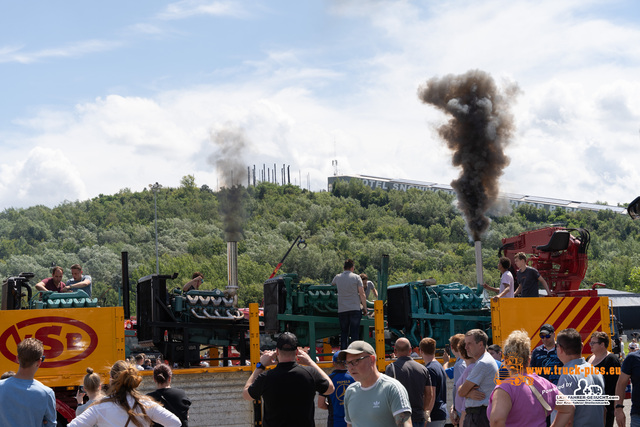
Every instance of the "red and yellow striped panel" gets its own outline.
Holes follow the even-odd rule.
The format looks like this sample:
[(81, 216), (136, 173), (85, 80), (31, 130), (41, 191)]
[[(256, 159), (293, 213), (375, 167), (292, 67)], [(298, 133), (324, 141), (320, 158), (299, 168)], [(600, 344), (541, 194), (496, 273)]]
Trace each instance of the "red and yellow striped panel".
[(513, 330), (525, 329), (531, 338), (532, 349), (542, 344), (539, 335), (540, 327), (545, 324), (549, 324), (554, 327), (556, 334), (563, 329), (574, 328), (580, 332), (584, 344), (583, 351), (584, 356), (592, 353), (589, 343), (590, 335), (596, 331), (604, 331), (611, 335), (610, 325), (609, 302), (608, 297), (541, 297), (537, 298), (502, 298), (491, 303), (493, 343), (501, 344)]

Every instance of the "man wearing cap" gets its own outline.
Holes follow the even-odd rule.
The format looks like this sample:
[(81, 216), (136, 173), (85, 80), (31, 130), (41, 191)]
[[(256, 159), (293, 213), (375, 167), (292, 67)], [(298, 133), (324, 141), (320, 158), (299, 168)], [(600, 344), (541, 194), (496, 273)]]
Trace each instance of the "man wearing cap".
[(367, 307), (362, 278), (354, 273), (354, 263), (352, 259), (347, 259), (344, 264), (344, 271), (333, 278), (332, 285), (336, 286), (336, 290), (338, 295), (338, 314), (341, 332), (341, 349), (345, 349), (349, 343), (359, 339), (359, 332), (362, 315), (367, 315)]
[(376, 354), (372, 346), (364, 341), (353, 341), (347, 349), (340, 352), (339, 360), (345, 360), (348, 370), (356, 381), (348, 387), (344, 399), (345, 419), (348, 426), (359, 427), (378, 427), (399, 426), (404, 427), (411, 426), (411, 406), (406, 389), (399, 381), (386, 375), (382, 375), (376, 368)]
[[(328, 376), (310, 357), (306, 352), (298, 348), (297, 336), (289, 332), (285, 332), (278, 337), (275, 351), (266, 351), (261, 355), (260, 360), (244, 387), (243, 396), (244, 400), (257, 400), (262, 398), (264, 403), (264, 413), (263, 426), (268, 427), (280, 426), (285, 427), (314, 427), (314, 400), (316, 392), (323, 394), (333, 393), (334, 385)], [(267, 371), (265, 367), (276, 364), (275, 368)]]
[(530, 361), (530, 367), (535, 368), (541, 368), (536, 374), (543, 377), (557, 386), (560, 374), (554, 367), (560, 367), (564, 365), (558, 357), (555, 336), (555, 330), (553, 326), (549, 324), (544, 324), (540, 329), (540, 334), (539, 334), (542, 344), (533, 350)]
[(334, 370), (329, 376), (332, 381), (335, 391), (329, 395), (323, 395), (318, 398), (318, 407), (329, 411), (327, 422), (327, 427), (346, 427), (344, 408), (344, 397), (347, 387), (355, 381), (353, 377), (348, 372), (344, 360), (339, 360), (340, 349), (333, 356), (333, 362)]
[(411, 418), (413, 427), (424, 427), (429, 417), (433, 402), (434, 396), (431, 378), (428, 369), (423, 365), (413, 360), (410, 356), (412, 349), (409, 340), (405, 338), (399, 338), (395, 343), (394, 350), (397, 360), (386, 367), (385, 374), (396, 379), (404, 386), (407, 391), (411, 405), (412, 413)]

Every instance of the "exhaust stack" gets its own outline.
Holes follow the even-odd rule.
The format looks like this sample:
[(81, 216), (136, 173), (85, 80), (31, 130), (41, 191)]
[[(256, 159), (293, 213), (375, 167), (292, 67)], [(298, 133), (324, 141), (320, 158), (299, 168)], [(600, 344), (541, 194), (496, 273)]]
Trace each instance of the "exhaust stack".
[(233, 297), (233, 308), (238, 306), (237, 292), (238, 294), (238, 268), (237, 259), (238, 255), (237, 248), (237, 241), (227, 241), (227, 251), (228, 283), (224, 293), (227, 298)]
[(484, 282), (483, 279), (482, 253), (482, 245), (480, 239), (475, 242), (475, 255), (476, 271), (477, 285), (482, 286)]

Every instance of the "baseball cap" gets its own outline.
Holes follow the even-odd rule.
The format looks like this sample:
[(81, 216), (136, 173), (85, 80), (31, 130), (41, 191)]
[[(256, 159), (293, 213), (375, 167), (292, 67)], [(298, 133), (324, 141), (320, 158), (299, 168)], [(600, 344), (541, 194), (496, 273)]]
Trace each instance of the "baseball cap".
[(344, 363), (344, 360), (339, 360), (339, 356), (341, 352), (341, 350), (339, 350), (335, 352), (333, 356), (333, 363)]
[(540, 329), (540, 333), (542, 333), (549, 334), (554, 333), (555, 330), (553, 326), (549, 324), (544, 324)]
[(350, 344), (346, 350), (341, 350), (337, 360), (341, 361), (345, 361), (347, 354), (357, 354), (366, 353), (372, 355), (376, 355), (375, 351), (371, 345), (364, 341), (360, 340), (358, 341), (354, 341)]
[(298, 346), (298, 341), (296, 336), (292, 333), (288, 332), (284, 332), (278, 337), (276, 347), (278, 349), (286, 351), (295, 351)]

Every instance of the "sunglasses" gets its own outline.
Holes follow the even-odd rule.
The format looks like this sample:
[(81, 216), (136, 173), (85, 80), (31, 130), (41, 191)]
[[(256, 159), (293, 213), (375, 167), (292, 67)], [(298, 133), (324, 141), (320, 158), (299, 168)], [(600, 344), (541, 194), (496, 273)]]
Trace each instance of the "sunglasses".
[(546, 339), (551, 338), (551, 335), (549, 334), (540, 334), (540, 336), (539, 334), (540, 338)]
[(45, 360), (45, 356), (44, 354), (41, 358), (41, 362), (44, 362)]
[(369, 357), (371, 357), (368, 355), (358, 358), (351, 361), (346, 362), (344, 363), (348, 366), (346, 367), (354, 367), (358, 365), (360, 361)]

